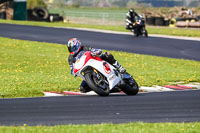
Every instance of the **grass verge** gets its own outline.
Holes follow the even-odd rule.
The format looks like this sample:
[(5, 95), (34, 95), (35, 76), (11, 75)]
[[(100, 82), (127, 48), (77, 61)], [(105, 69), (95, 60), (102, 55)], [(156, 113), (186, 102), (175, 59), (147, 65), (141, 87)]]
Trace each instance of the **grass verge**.
[[(98, 25), (81, 24), (63, 23), (62, 22), (56, 23), (41, 22), (27, 21), (20, 21), (8, 20), (4, 20), (0, 19), (0, 23), (18, 24), (27, 25), (42, 26), (53, 27), (57, 26), (58, 27), (66, 27), (83, 28), (97, 29), (104, 30), (114, 31), (125, 32), (131, 32), (127, 30), (126, 31), (125, 26), (121, 26), (115, 25), (117, 26)], [(189, 29), (183, 28), (185, 29), (178, 28), (160, 27), (149, 27), (147, 26), (148, 33), (151, 34), (155, 34), (168, 35), (177, 36), (194, 37), (200, 37), (200, 30), (196, 29), (198, 30)]]
[(31, 127), (24, 125), (24, 127), (0, 127), (0, 131), (4, 133), (198, 133), (200, 130), (200, 123), (129, 123), (127, 124), (105, 124), (85, 125), (76, 125), (56, 126), (35, 126)]
[[(81, 80), (80, 78), (71, 76), (69, 66), (67, 61), (69, 56), (67, 48), (65, 45), (61, 45), (49, 43), (26, 41), (4, 38), (0, 37), (0, 98), (17, 97), (30, 97), (43, 96), (43, 91), (65, 91), (78, 90)], [(134, 75), (134, 77), (139, 84), (141, 86), (164, 85), (170, 82), (184, 81), (185, 83), (192, 82), (200, 82), (200, 62), (190, 60), (176, 59), (160, 57), (144, 55), (121, 52), (111, 51), (114, 56), (127, 70), (131, 75)]]

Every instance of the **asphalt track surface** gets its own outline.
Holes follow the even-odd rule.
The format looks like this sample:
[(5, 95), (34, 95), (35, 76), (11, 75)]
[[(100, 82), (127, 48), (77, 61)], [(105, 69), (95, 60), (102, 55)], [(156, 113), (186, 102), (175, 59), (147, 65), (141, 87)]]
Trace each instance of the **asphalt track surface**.
[(135, 96), (131, 96), (121, 95), (104, 97), (94, 96), (69, 96), (53, 97), (10, 99), (0, 99), (0, 125), (21, 125), (25, 124), (30, 125), (52, 125), (75, 124), (86, 124), (109, 123), (117, 123), (136, 122), (140, 121), (145, 122), (195, 122), (200, 121), (200, 90), (196, 90), (192, 91), (180, 91), (172, 92), (150, 93), (141, 93)]
[(130, 35), (124, 35), (103, 33), (87, 31), (70, 29), (62, 28), (51, 28), (47, 27), (29, 26), (18, 25), (4, 24), (0, 24), (0, 36), (3, 37), (25, 40), (56, 43), (62, 44), (66, 44), (69, 39), (73, 37), (79, 38), (84, 45), (89, 45), (94, 47), (99, 48), (110, 50), (124, 51), (129, 52), (141, 54), (161, 56), (166, 57), (187, 59), (200, 61), (200, 41), (182, 40), (178, 39), (174, 39), (155, 37), (143, 38), (145, 37), (139, 37), (137, 38)]
[[(52, 97), (30, 98), (4, 99), (0, 99), (0, 125), (21, 125), (25, 124), (32, 125), (51, 125), (74, 124), (85, 124), (108, 123), (117, 123), (138, 122), (138, 121), (147, 122), (200, 122), (200, 90), (195, 90), (191, 91), (180, 91), (156, 93), (141, 93), (136, 96), (131, 96), (121, 95), (105, 97), (93, 96), (74, 96)], [(57, 43), (65, 44), (70, 37), (77, 37), (85, 44), (104, 49), (119, 50), (136, 53), (161, 56), (167, 57), (188, 59), (200, 61), (199, 50), (200, 52), (200, 46), (198, 41), (190, 41), (175, 39), (170, 39), (154, 37), (146, 38), (138, 37), (140, 38), (134, 38), (133, 36), (127, 35), (111, 34), (85, 31), (59, 28), (50, 28), (30, 26), (25, 26), (5, 24), (0, 24), (0, 36), (5, 37), (26, 40)]]

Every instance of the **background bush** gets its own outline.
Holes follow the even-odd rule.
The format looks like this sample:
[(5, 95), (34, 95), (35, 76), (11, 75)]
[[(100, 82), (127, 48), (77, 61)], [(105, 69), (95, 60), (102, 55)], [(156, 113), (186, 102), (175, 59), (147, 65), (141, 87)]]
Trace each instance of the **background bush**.
[(27, 7), (28, 9), (32, 9), (36, 7), (42, 7), (47, 8), (47, 6), (43, 0), (27, 0)]

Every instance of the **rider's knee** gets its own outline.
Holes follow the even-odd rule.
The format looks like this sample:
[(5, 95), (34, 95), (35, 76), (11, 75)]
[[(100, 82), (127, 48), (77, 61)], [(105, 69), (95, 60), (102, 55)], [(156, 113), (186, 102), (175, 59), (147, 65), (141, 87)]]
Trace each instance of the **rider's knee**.
[(112, 54), (110, 52), (106, 52), (104, 53), (107, 59), (112, 60), (114, 58)]
[(109, 52), (105, 52), (104, 55), (103, 60), (104, 60), (110, 63), (110, 64), (114, 64), (116, 60), (115, 60), (113, 55)]
[(114, 56), (109, 52), (105, 52), (106, 55), (109, 56)]

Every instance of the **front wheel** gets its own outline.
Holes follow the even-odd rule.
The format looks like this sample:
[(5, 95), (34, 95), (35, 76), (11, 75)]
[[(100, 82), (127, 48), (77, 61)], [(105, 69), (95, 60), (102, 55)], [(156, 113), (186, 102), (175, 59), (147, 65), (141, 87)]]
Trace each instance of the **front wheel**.
[(104, 87), (102, 87), (106, 85), (103, 85), (100, 83), (104, 81), (101, 81), (97, 76), (96, 78), (95, 74), (90, 73), (86, 73), (85, 75), (85, 79), (89, 87), (94, 91), (100, 96), (108, 96), (109, 95), (109, 91), (110, 91), (108, 87), (109, 86)]
[(125, 84), (122, 84), (120, 87), (122, 91), (128, 95), (136, 95), (138, 93), (139, 89), (137, 82), (132, 78), (131, 81), (132, 79), (131, 83), (131, 85), (129, 81), (125, 81)]
[(148, 37), (148, 33), (146, 29), (145, 30), (144, 36), (147, 37)]
[(139, 35), (138, 30), (136, 29), (132, 29), (131, 31), (134, 37), (138, 37)]
[(148, 37), (148, 33), (146, 29), (144, 27), (142, 30), (142, 35), (146, 37)]

